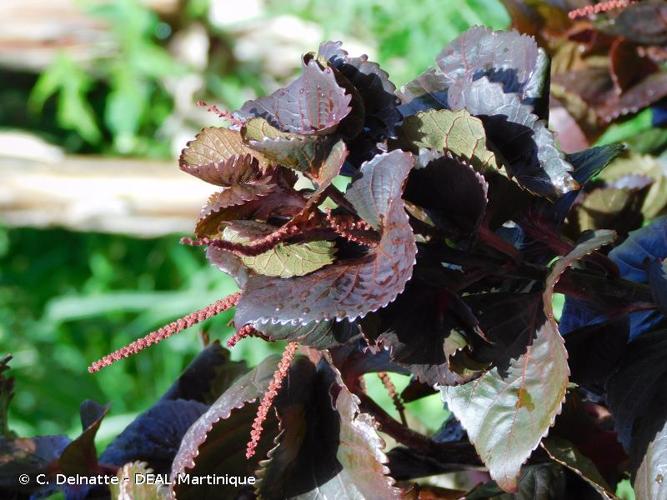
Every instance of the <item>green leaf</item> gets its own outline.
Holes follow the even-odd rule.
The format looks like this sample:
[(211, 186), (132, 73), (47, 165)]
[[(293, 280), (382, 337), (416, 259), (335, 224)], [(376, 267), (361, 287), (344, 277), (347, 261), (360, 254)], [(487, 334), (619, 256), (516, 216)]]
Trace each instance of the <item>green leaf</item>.
[(497, 168), (495, 156), (486, 146), (486, 135), (482, 121), (472, 115), (464, 109), (458, 111), (442, 110), (433, 110), (416, 114), (406, 118), (400, 130), (400, 141), (416, 153), (420, 147), (439, 151), (448, 151), (469, 161), (476, 167), (482, 169), (489, 167)]
[(90, 76), (71, 59), (65, 55), (61, 53), (40, 77), (31, 92), (29, 105), (33, 112), (38, 112), (51, 96), (58, 94), (57, 117), (58, 124), (63, 128), (76, 131), (83, 139), (90, 143), (95, 144), (101, 139), (101, 133), (97, 125), (94, 113), (88, 102), (87, 95), (93, 82)]
[(324, 159), (332, 143), (331, 137), (323, 136), (309, 136), (283, 132), (269, 124), (264, 118), (251, 118), (244, 126), (241, 132), (242, 136), (251, 148), (278, 164), (298, 171), (307, 172), (315, 170)]
[(555, 321), (552, 306), (553, 289), (563, 272), (572, 264), (598, 248), (613, 241), (615, 233), (611, 231), (600, 231), (579, 245), (569, 254), (556, 262), (547, 280), (542, 299), (545, 321), (537, 329), (533, 342), (524, 354), (511, 361), (505, 377), (495, 368), (484, 374), (481, 378), (460, 386), (440, 388), (442, 395), (449, 408), (461, 422), (481, 458), (488, 468), (491, 476), (504, 490), (512, 492), (517, 490), (517, 480), (522, 465), (547, 433), (561, 409), (569, 378), (569, 368), (567, 362), (567, 352)]
[(617, 180), (630, 175), (638, 175), (647, 177), (653, 180), (642, 205), (641, 210), (647, 219), (652, 219), (664, 212), (667, 205), (667, 169), (665, 157), (656, 158), (648, 155), (641, 155), (631, 154), (626, 157), (620, 158), (611, 163), (604, 171), (601, 176), (605, 180), (612, 181)]
[[(249, 268), (257, 273), (265, 276), (287, 278), (298, 276), (303, 276), (334, 262), (335, 256), (335, 246), (333, 241), (322, 241), (289, 244), (281, 243), (266, 252), (256, 256), (241, 256), (241, 261)], [(257, 236), (268, 234), (273, 231), (262, 224), (250, 221), (240, 221), (223, 229), (222, 239), (236, 243), (250, 243), (254, 238), (250, 236), (249, 232)]]
[(122, 66), (114, 72), (112, 89), (107, 98), (104, 119), (114, 137), (114, 143), (117, 150), (121, 153), (129, 153), (134, 146), (134, 140), (140, 126), (142, 116), (149, 101), (148, 88), (145, 82), (138, 78), (126, 66)]

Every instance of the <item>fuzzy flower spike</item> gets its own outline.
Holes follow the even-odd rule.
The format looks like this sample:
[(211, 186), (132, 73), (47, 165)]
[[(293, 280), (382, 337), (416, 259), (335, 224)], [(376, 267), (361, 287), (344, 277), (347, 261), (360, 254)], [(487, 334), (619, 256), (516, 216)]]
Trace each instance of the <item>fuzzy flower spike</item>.
[(238, 292), (221, 299), (204, 308), (189, 314), (131, 343), (91, 364), (88, 369), (91, 374), (120, 360), (131, 356), (138, 353), (146, 348), (163, 340), (177, 333), (227, 310), (236, 305), (240, 296)]

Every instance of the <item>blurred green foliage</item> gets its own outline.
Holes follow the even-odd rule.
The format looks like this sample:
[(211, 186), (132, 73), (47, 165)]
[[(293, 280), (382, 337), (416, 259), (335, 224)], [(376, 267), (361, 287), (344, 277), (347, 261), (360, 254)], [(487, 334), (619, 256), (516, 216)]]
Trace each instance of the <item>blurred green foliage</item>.
[(462, 0), (456, 1), (426, 0), (415, 0), (408, 2), (401, 0), (338, 0), (334, 2), (323, 0), (267, 0), (267, 10), (272, 14), (290, 14), (313, 21), (323, 28), (326, 39), (349, 34), (377, 48), (377, 60), (396, 85), (403, 85), (434, 63), (435, 57), (448, 42), (473, 25), (483, 25), (497, 29), (506, 28), (511, 20), (499, 0)]
[[(99, 436), (102, 443), (119, 432), (137, 413), (151, 406), (200, 348), (197, 334), (206, 328), (212, 339), (225, 339), (232, 331), (227, 325), (232, 313), (227, 313), (95, 375), (86, 373), (88, 363), (173, 319), (201, 307), (235, 290), (232, 281), (206, 263), (200, 249), (179, 246), (177, 236), (148, 240), (101, 234), (79, 234), (60, 230), (0, 229), (0, 350), (13, 353), (12, 373), (18, 380), (10, 417), (11, 427), (21, 435), (67, 433), (74, 436), (79, 430), (78, 406), (84, 398), (113, 403), (110, 416), (105, 419)], [(173, 110), (173, 99), (164, 87), (164, 76), (178, 76), (184, 69), (164, 48), (175, 27), (134, 0), (119, 0), (103, 4), (83, 2), (98, 16), (110, 23), (120, 53), (112, 58), (101, 56), (90, 65), (82, 66), (63, 54), (40, 76), (0, 69), (0, 127), (26, 128), (71, 152), (111, 155), (124, 154), (167, 158), (170, 146), (159, 136), (160, 126)], [(329, 2), (324, 0), (267, 0), (266, 16), (289, 13), (322, 25), (326, 37), (355, 37), (377, 48), (377, 59), (399, 85), (428, 67), (444, 44), (474, 23), (504, 28), (510, 20), (498, 0), (467, 0), (458, 2), (382, 0)], [(239, 106), (249, 91), (264, 93), (263, 79), (255, 67), (235, 64), (227, 50), (213, 51), (204, 76), (210, 99), (232, 108)], [(233, 357), (255, 364), (269, 352), (282, 348), (256, 339), (246, 339), (234, 348)], [(438, 395), (407, 405), (432, 430), (444, 419)], [(185, 1), (180, 26), (195, 20), (206, 23), (207, 0)], [(391, 402), (375, 376), (368, 381), (370, 393), (390, 409)], [(210, 29), (218, 45), (232, 46), (234, 39)], [(400, 390), (407, 382), (403, 376), (394, 378)]]

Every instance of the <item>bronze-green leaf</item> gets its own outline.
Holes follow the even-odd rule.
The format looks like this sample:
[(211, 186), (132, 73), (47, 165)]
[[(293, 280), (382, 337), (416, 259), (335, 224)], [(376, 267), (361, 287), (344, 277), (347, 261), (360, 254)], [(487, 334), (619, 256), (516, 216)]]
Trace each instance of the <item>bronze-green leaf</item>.
[[(249, 268), (259, 274), (272, 277), (290, 278), (296, 276), (303, 276), (334, 262), (335, 254), (335, 246), (333, 242), (324, 240), (302, 243), (291, 244), (281, 243), (267, 251), (257, 256), (242, 256), (241, 260)], [(222, 234), (223, 239), (229, 241), (237, 243), (248, 243), (253, 239), (243, 232), (248, 229), (260, 228), (264, 225), (250, 221), (245, 221), (242, 225), (238, 223), (226, 227)]]
[(482, 121), (471, 115), (467, 110), (463, 109), (458, 111), (442, 110), (434, 110), (418, 113), (405, 119), (400, 131), (401, 139), (415, 152), (420, 148), (425, 148), (437, 151), (448, 151), (470, 161), (476, 168), (497, 167), (495, 156), (486, 146), (486, 135)]

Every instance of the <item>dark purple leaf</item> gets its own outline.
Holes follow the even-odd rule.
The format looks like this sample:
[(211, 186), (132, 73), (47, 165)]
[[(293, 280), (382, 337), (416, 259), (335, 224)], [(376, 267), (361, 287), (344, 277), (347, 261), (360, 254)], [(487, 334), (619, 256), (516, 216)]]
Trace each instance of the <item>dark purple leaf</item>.
[[(369, 347), (367, 342), (364, 338), (360, 338), (355, 341), (348, 342), (344, 345), (336, 347), (330, 350), (331, 355), (335, 366), (343, 373), (346, 380), (352, 378), (358, 378), (367, 373), (390, 372), (408, 375), (409, 371), (391, 360), (388, 350)], [(375, 318), (370, 317), (361, 321), (362, 325), (370, 322), (374, 322)], [(362, 327), (365, 336), (368, 328), (367, 325)]]
[(281, 340), (297, 341), (301, 344), (319, 349), (329, 349), (345, 343), (360, 333), (359, 328), (357, 325), (346, 320), (340, 321), (331, 321), (310, 322), (306, 324), (300, 324), (296, 325), (288, 324), (274, 324), (270, 323), (258, 325), (258, 329), (267, 337), (272, 341)]
[(667, 330), (662, 329), (643, 334), (629, 343), (616, 371), (609, 380), (607, 386), (607, 402), (612, 413), (619, 440), (628, 452), (631, 460), (631, 470), (636, 470), (645, 454), (650, 443), (667, 422), (667, 392), (663, 389), (667, 383)]
[(212, 265), (232, 277), (240, 288), (244, 287), (247, 281), (249, 271), (239, 257), (229, 252), (214, 246), (209, 246), (206, 251), (206, 258)]
[[(36, 476), (40, 473), (44, 474), (48, 473), (48, 466), (56, 462), (64, 450), (71, 442), (67, 436), (60, 435), (56, 436), (42, 436), (31, 438), (0, 438), (0, 490), (21, 491), (33, 491), (40, 488), (36, 481)], [(28, 474), (31, 479), (30, 484), (26, 486), (19, 484), (18, 479), (19, 474)]]
[(109, 410), (109, 406), (103, 406), (93, 401), (84, 401), (81, 406), (81, 421), (83, 429), (82, 433), (67, 446), (63, 451), (58, 461), (58, 466), (60, 471), (68, 475), (87, 475), (95, 472), (97, 467), (98, 460), (95, 445), (95, 437), (103, 419)]
[[(320, 45), (319, 56), (328, 61), (358, 92), (363, 106), (364, 114), (362, 133), (353, 140), (351, 148), (353, 153), (364, 149), (372, 151), (375, 144), (395, 135), (395, 128), (401, 117), (397, 106), (396, 87), (389, 79), (388, 75), (377, 63), (369, 61), (366, 55), (358, 57), (350, 57), (346, 50), (341, 48), (342, 42), (327, 42)], [(356, 164), (362, 163), (356, 158), (351, 159)], [(364, 161), (371, 158), (361, 156), (360, 160)], [(370, 153), (366, 151), (365, 156)]]
[(648, 0), (650, 1), (637, 2), (624, 8), (617, 16), (607, 22), (603, 21), (599, 23), (599, 28), (605, 32), (623, 37), (633, 42), (648, 45), (667, 45), (667, 8), (662, 0)]
[[(623, 38), (618, 38), (614, 40), (610, 49), (610, 72), (618, 93), (624, 92), (651, 74), (656, 72), (660, 69), (648, 56), (640, 56), (637, 45)], [(665, 26), (667, 35), (667, 23)]]
[(450, 357), (467, 344), (465, 333), (467, 329), (466, 315), (470, 313), (458, 298), (443, 290), (411, 284), (393, 303), (378, 313), (380, 321), (377, 334), (365, 330), (365, 335), (375, 342), (387, 348), (393, 361), (407, 368), (421, 381), (428, 384), (453, 385), (463, 383), (479, 375), (480, 372), (458, 373), (450, 367)]
[(663, 315), (667, 317), (667, 276), (666, 267), (667, 259), (655, 259), (649, 263), (648, 276), (652, 292), (655, 302), (659, 307)]
[[(651, 224), (631, 233), (627, 240), (610, 252), (609, 257), (617, 264), (621, 278), (640, 283), (648, 283), (648, 261), (667, 258), (667, 217), (662, 217), (654, 220)], [(661, 325), (666, 324), (665, 316), (656, 311), (643, 311), (630, 314), (630, 340), (634, 339), (646, 332)]]
[[(256, 184), (249, 186), (250, 189), (262, 192), (269, 190), (266, 194), (244, 203), (229, 206), (225, 204), (230, 201), (226, 190), (212, 195), (202, 210), (195, 229), (195, 234), (199, 237), (217, 237), (222, 223), (231, 220), (256, 219), (265, 221), (272, 217), (291, 217), (301, 212), (305, 204), (304, 197), (293, 189), (274, 184), (263, 188)], [(245, 190), (245, 186), (235, 185), (228, 190)]]
[(269, 96), (246, 102), (239, 112), (240, 116), (247, 118), (260, 117), (265, 119), (273, 126), (283, 131), (304, 134), (326, 134), (332, 132), (336, 127), (349, 113), (351, 96), (345, 93), (344, 89), (337, 84), (333, 71), (328, 67), (324, 67), (314, 58), (305, 57), (303, 63), (301, 76), (288, 86), (275, 92)]
[(401, 197), (402, 187), (413, 164), (412, 155), (397, 150), (377, 157), (361, 166), (361, 175), (348, 190), (346, 196), (362, 218), (381, 231), (382, 237), (376, 248), (363, 257), (341, 261), (305, 276), (287, 279), (273, 279), (255, 275), (249, 278), (237, 308), (235, 321), (237, 325), (273, 322), (285, 323), (292, 322), (306, 323), (336, 318), (354, 319), (385, 306), (399, 295), (411, 276), (416, 254), (416, 246)]
[(593, 462), (579, 451), (573, 444), (564, 439), (556, 437), (549, 437), (543, 441), (542, 446), (551, 459), (570, 470), (585, 481), (605, 500), (611, 500), (616, 498), (614, 492), (598, 470)]
[(128, 462), (139, 461), (148, 463), (155, 472), (164, 473), (169, 472), (171, 465), (184, 435), (191, 425), (207, 410), (208, 406), (197, 401), (188, 401), (181, 399), (166, 399), (160, 401), (138, 417), (118, 435), (100, 456), (100, 463), (121, 466)]
[(238, 377), (248, 371), (244, 361), (232, 361), (228, 350), (223, 348), (218, 341), (214, 341), (197, 355), (174, 383), (162, 396), (160, 400), (192, 400), (206, 404), (210, 404), (218, 398), (232, 383)]
[(482, 119), (487, 135), (487, 139), (502, 156), (504, 165), (510, 176), (515, 178), (520, 185), (538, 195), (555, 198), (578, 188), (578, 184), (571, 176), (573, 168), (565, 159), (563, 153), (558, 150), (553, 135), (531, 110), (529, 106), (522, 104), (517, 95), (504, 93), (500, 84), (490, 82), (485, 76), (464, 88), (457, 94), (448, 96), (450, 107), (454, 110), (465, 109)]
[(512, 359), (516, 359), (526, 352), (527, 347), (532, 343), (535, 336), (544, 320), (542, 298), (542, 294), (538, 292), (529, 293), (497, 292), (491, 293), (472, 294), (465, 297), (465, 301), (479, 321), (480, 327), (489, 342), (478, 339), (474, 344), (474, 359), (482, 363), (493, 363), (498, 369), (499, 373), (503, 375), (509, 366)]
[[(279, 361), (279, 356), (271, 356), (247, 374), (236, 380), (200, 418), (196, 420), (184, 435), (170, 471), (172, 480), (182, 474), (201, 475), (214, 474), (244, 476), (251, 476), (258, 463), (266, 454), (278, 432), (276, 419), (271, 411), (264, 425), (264, 431), (255, 456), (250, 461), (245, 458), (246, 444), (249, 440), (252, 423), (258, 408), (259, 400), (268, 388)], [(179, 499), (198, 499), (208, 495), (215, 498), (234, 499), (241, 493), (241, 488), (230, 485), (188, 485), (182, 483), (171, 487)]]
[(553, 316), (552, 301), (554, 287), (567, 268), (596, 249), (613, 241), (615, 234), (609, 231), (597, 233), (575, 247), (573, 251), (555, 263), (545, 285), (545, 290), (542, 297), (541, 320), (535, 323), (536, 331), (534, 341), (518, 359), (512, 359), (504, 374), (496, 368), (483, 374), (479, 379), (460, 386), (441, 388), (443, 397), (449, 408), (460, 421), (489, 471), (492, 478), (506, 491), (517, 491), (519, 474), (522, 465), (548, 432), (561, 408), (569, 378), (569, 371), (564, 343)]
[(667, 73), (661, 72), (647, 77), (639, 83), (624, 92), (621, 96), (614, 99), (606, 99), (604, 103), (597, 111), (601, 118), (607, 122), (612, 121), (619, 117), (637, 112), (649, 106), (653, 103), (658, 101), (667, 95)]
[(263, 497), (308, 499), (338, 497), (354, 499), (375, 498), (400, 498), (400, 491), (393, 486), (394, 480), (388, 476), (387, 459), (383, 451), (384, 443), (377, 433), (375, 421), (368, 415), (360, 411), (357, 397), (348, 391), (338, 375), (326, 363), (320, 362), (317, 372), (312, 374), (314, 390), (300, 390), (297, 397), (292, 394), (285, 394), (277, 403), (282, 432), (277, 441), (277, 445), (269, 454), (269, 458), (260, 465), (258, 493)]
[(437, 68), (431, 68), (403, 88), (399, 94), (402, 102), (401, 112), (406, 116), (429, 109), (439, 109), (451, 107), (451, 102), (461, 102), (461, 93), (476, 80), (483, 78), (500, 84), (501, 91), (515, 94), (520, 101), (542, 118), (546, 118), (548, 111), (548, 93), (549, 61), (545, 54), (530, 37), (514, 32), (496, 32), (483, 27), (474, 27), (461, 35), (445, 48), (436, 58)]
[(566, 349), (569, 355), (569, 364), (571, 372), (571, 381), (590, 389), (597, 389), (600, 393), (605, 385), (607, 380), (618, 364), (625, 350), (629, 334), (629, 324), (628, 317), (591, 325), (572, 331), (564, 332)]
[(482, 175), (476, 172), (466, 161), (451, 155), (447, 155), (432, 161), (424, 168), (415, 169), (409, 178), (404, 195), (405, 199), (416, 204), (425, 210), (436, 224), (442, 224), (446, 227), (455, 227), (460, 234), (469, 234), (475, 232), (482, 220), (486, 209), (488, 184)]

